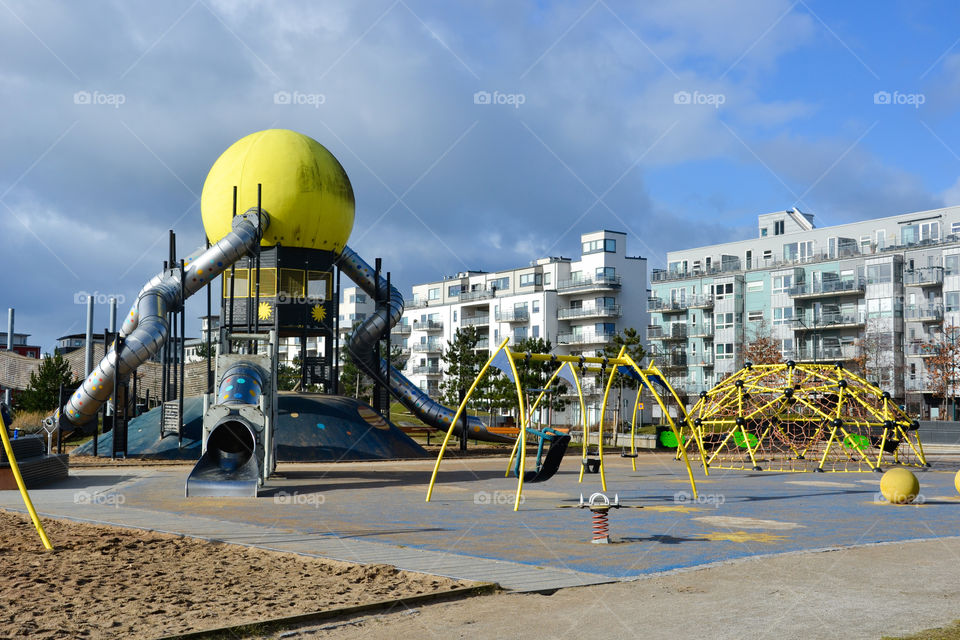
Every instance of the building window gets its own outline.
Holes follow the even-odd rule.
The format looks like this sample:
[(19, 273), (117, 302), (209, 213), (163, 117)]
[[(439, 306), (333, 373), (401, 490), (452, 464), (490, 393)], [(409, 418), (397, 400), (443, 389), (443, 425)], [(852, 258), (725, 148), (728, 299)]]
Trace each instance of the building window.
[(733, 343), (718, 343), (716, 346), (716, 357), (718, 360), (727, 359), (733, 359)]
[(945, 294), (945, 311), (949, 312), (954, 311), (960, 311), (960, 292), (949, 292)]
[(615, 306), (616, 300), (614, 297), (600, 297), (595, 299), (595, 304), (597, 308), (611, 308)]
[(434, 301), (440, 299), (440, 288), (438, 287), (436, 288), (432, 288), (428, 290), (428, 300)]
[(781, 354), (785, 357), (793, 357), (793, 348), (794, 343), (792, 338), (788, 338), (780, 340)]
[(714, 285), (714, 297), (718, 300), (724, 299), (725, 295), (733, 294), (733, 283), (727, 283), (725, 284), (720, 284)]
[(448, 297), (458, 297), (462, 291), (462, 285), (452, 285), (448, 286)]
[(532, 312), (537, 313), (540, 311), (540, 301), (538, 300), (533, 300), (532, 303)]
[(812, 259), (813, 255), (813, 241), (806, 241), (787, 244), (783, 244), (783, 254), (784, 260), (791, 261), (804, 261)]
[(543, 284), (548, 287), (551, 283), (551, 273), (544, 273), (543, 276)]
[(540, 336), (540, 329), (539, 325), (536, 325), (532, 327), (532, 337), (535, 338), (539, 338)]
[(750, 322), (758, 322), (763, 321), (764, 317), (763, 310), (752, 310), (747, 312), (747, 320)]
[(514, 341), (518, 342), (527, 339), (527, 327), (516, 327), (514, 330), (514, 336), (513, 334)]
[(875, 231), (875, 245), (877, 250), (881, 250), (885, 248), (886, 241), (886, 237), (885, 230), (881, 229)]
[(788, 291), (793, 285), (793, 275), (783, 275), (781, 276), (774, 276), (773, 281), (773, 293), (780, 293)]
[(597, 335), (613, 335), (616, 331), (615, 327), (615, 323), (595, 323), (595, 331)]
[(520, 275), (519, 286), (522, 287), (531, 286), (538, 285), (536, 286), (542, 285), (542, 274), (536, 273), (529, 273)]
[(772, 250), (766, 249), (768, 250), (764, 250), (762, 256), (764, 260), (771, 260), (772, 258)]
[(764, 283), (761, 279), (761, 281), (754, 281), (746, 283), (746, 288), (748, 292), (752, 292), (763, 291), (764, 287)]
[(960, 234), (960, 221), (955, 221), (951, 223), (951, 234), (954, 235)]
[(725, 313), (716, 313), (714, 317), (715, 319), (715, 329), (721, 329), (733, 327), (734, 319), (734, 313), (730, 312)]
[(488, 281), (488, 289), (493, 290), (502, 290), (509, 289), (510, 285), (510, 281), (509, 277), (503, 277)]
[(586, 254), (598, 252), (605, 252), (616, 253), (616, 239), (601, 239), (582, 243), (582, 254)]
[(794, 311), (793, 307), (778, 307), (773, 309), (773, 325), (784, 325), (789, 324), (792, 320)]
[(760, 236), (762, 237), (766, 237), (768, 234), (768, 229), (765, 227), (760, 229)]
[(614, 280), (616, 275), (615, 268), (613, 267), (598, 267), (596, 270), (596, 276), (597, 280), (604, 281), (602, 280), (610, 281)]
[(953, 275), (960, 274), (960, 255), (956, 254), (944, 256), (944, 265), (945, 275)]
[(453, 320), (455, 323), (458, 319), (458, 314), (457, 310), (454, 310), (453, 313)]
[(907, 225), (904, 225), (901, 229), (901, 242), (908, 245), (923, 241), (935, 241), (939, 240), (940, 232), (940, 225), (939, 221), (929, 221)]
[(774, 221), (774, 235), (783, 235), (785, 232), (785, 224), (784, 220)]
[(892, 266), (890, 263), (884, 264), (867, 265), (867, 284), (879, 284), (892, 282)]

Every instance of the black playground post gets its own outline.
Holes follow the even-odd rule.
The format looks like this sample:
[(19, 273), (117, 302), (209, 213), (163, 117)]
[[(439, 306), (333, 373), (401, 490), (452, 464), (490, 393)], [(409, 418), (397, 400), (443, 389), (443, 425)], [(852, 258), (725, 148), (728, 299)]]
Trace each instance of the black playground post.
[[(459, 443), (461, 452), (467, 452), (467, 445), (468, 419), (466, 409), (462, 413), (462, 419)], [(462, 406), (465, 396), (466, 398), (466, 391), (462, 386), (459, 390), (459, 401)]]

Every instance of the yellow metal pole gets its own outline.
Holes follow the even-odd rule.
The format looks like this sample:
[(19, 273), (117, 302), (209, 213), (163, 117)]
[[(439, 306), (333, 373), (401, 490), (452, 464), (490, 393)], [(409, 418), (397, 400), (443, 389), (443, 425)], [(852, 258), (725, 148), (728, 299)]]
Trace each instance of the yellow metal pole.
[(512, 353), (508, 350), (509, 362), (514, 376), (518, 397), (519, 409), (521, 413), (520, 442), (520, 457), (518, 473), (518, 484), (517, 493), (515, 499), (514, 511), (518, 512), (522, 493), (525, 469), (526, 443), (525, 430), (527, 426), (528, 416), (525, 412), (522, 388), (519, 374), (516, 367)]
[[(638, 387), (633, 411), (631, 429), (631, 455), (636, 456), (635, 434), (636, 430), (636, 421), (637, 411), (640, 404), (639, 400), (641, 396), (642, 385)], [(632, 457), (632, 469), (635, 473), (637, 471), (636, 462), (636, 457)]]
[(476, 387), (488, 369), (497, 353), (504, 349), (509, 339), (507, 337), (492, 354), (483, 367), (461, 402), (448, 429), (441, 446), (431, 477), (426, 498), (427, 503), (431, 500), (433, 490), (438, 472), (439, 466), (450, 438), (461, 415), (465, 408), (467, 403)]
[[(598, 434), (599, 464), (601, 480), (602, 490), (606, 492), (607, 488), (605, 478), (605, 472), (603, 460), (603, 444), (602, 439), (604, 418), (610, 390), (617, 371), (617, 364), (614, 364), (609, 376), (606, 384), (599, 417)], [(622, 345), (617, 358), (618, 363), (626, 351), (626, 345)], [(616, 430), (614, 429), (614, 436), (616, 439)]]
[(587, 458), (587, 445), (589, 433), (584, 401), (580, 379), (574, 366), (570, 363), (570, 367), (578, 394), (581, 411), (582, 431), (583, 435), (582, 442), (582, 453), (581, 466), (578, 479), (578, 483), (582, 483), (584, 472), (584, 465)]
[(0, 413), (0, 438), (2, 438), (3, 446), (11, 469), (22, 497), (31, 519), (41, 539), (43, 545), (46, 550), (53, 550), (53, 546), (47, 536), (30, 498), (18, 466), (7, 432), (7, 424), (6, 419), (3, 415), (4, 411)]
[[(686, 410), (685, 406), (671, 385), (667, 382), (666, 378), (658, 368), (652, 364), (649, 370), (659, 375), (664, 381), (672, 396), (677, 404), (679, 410), (682, 414), (685, 423), (691, 427), (691, 431), (696, 441), (701, 457), (702, 462), (706, 460), (705, 452), (700, 435), (699, 430), (695, 429), (691, 422), (689, 414)], [(709, 465), (704, 464), (704, 470), (705, 476), (709, 476)], [(629, 356), (625, 356), (635, 368), (639, 369)], [(682, 443), (682, 433), (678, 438), (678, 444)], [(686, 457), (685, 444), (684, 446), (683, 456)], [(649, 385), (647, 386), (653, 391)], [(657, 395), (654, 391), (654, 395)]]

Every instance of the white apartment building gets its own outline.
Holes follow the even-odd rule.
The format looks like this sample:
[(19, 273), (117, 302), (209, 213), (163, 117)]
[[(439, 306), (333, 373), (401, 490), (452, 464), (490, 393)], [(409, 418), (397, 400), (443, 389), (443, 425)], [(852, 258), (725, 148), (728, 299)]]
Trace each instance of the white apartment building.
[[(628, 256), (626, 252), (626, 233), (602, 230), (581, 235), (580, 258), (550, 257), (534, 260), (527, 266), (497, 272), (467, 271), (436, 281), (413, 286), (413, 298), (407, 301), (402, 323), (394, 328), (392, 341), (411, 351), (405, 374), (424, 391), (437, 397), (442, 373), (442, 352), (460, 327), (476, 326), (482, 334), (478, 349), (493, 349), (507, 336), (513, 344), (530, 337), (549, 339), (558, 355), (593, 355), (623, 329), (634, 327), (641, 336), (647, 323), (647, 267), (645, 258)], [(589, 383), (584, 392), (595, 395), (597, 390)]]
[(928, 344), (938, 341), (946, 327), (960, 327), (960, 207), (949, 207), (821, 228), (814, 227), (812, 215), (794, 209), (759, 215), (757, 238), (669, 252), (667, 269), (653, 269), (649, 307), (651, 322), (647, 333), (657, 364), (668, 372), (675, 387), (692, 395), (708, 389), (744, 364), (743, 350), (763, 324), (780, 343), (783, 360), (851, 365), (869, 349), (866, 375), (914, 413), (935, 416), (939, 402), (932, 396), (933, 386), (925, 364), (932, 353)]

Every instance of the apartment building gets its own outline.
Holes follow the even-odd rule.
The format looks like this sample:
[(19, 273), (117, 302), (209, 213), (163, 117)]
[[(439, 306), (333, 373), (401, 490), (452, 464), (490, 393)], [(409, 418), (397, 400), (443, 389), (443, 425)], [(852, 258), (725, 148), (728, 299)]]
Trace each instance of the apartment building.
[(763, 333), (778, 340), (784, 361), (864, 364), (867, 377), (905, 404), (910, 412), (936, 416), (939, 401), (933, 397), (933, 381), (926, 363), (932, 354), (929, 344), (943, 338), (944, 327), (960, 326), (960, 207), (949, 207), (821, 228), (815, 227), (813, 215), (794, 209), (759, 215), (757, 238), (669, 252), (667, 269), (653, 269), (648, 307), (652, 319), (646, 333), (652, 352), (677, 388), (691, 394), (704, 391), (744, 364), (743, 348)]
[[(478, 349), (494, 348), (506, 337), (514, 344), (529, 337), (549, 339), (559, 355), (593, 355), (623, 329), (633, 327), (640, 333), (646, 324), (647, 270), (645, 258), (627, 256), (626, 233), (602, 230), (581, 235), (580, 258), (550, 257), (536, 259), (526, 266), (495, 272), (467, 271), (436, 281), (413, 286), (413, 297), (407, 302), (402, 322), (393, 330), (393, 342), (411, 350), (405, 373), (412, 381), (433, 396), (438, 395), (442, 370), (442, 352), (460, 327), (475, 327), (482, 333)], [(597, 391), (590, 383), (585, 391), (593, 395)]]

